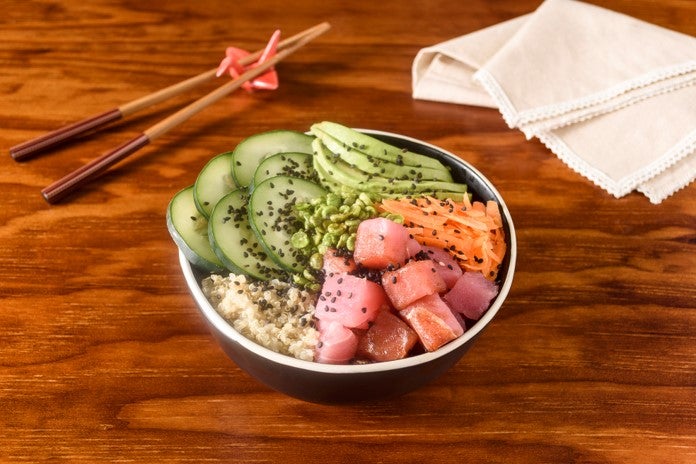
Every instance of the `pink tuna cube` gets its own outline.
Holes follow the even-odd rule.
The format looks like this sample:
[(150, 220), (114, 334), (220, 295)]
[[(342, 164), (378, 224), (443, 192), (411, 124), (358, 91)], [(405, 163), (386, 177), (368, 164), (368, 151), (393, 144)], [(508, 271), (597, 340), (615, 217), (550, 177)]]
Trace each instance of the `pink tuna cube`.
[(315, 310), (315, 317), (320, 320), (331, 321), (336, 321), (348, 328), (357, 328), (366, 329), (370, 321), (374, 320), (378, 311), (390, 307), (385, 293), (380, 285), (367, 279), (347, 274), (331, 274), (326, 276)]
[(355, 355), (358, 344), (358, 337), (353, 331), (334, 321), (320, 324), (319, 329), (319, 340), (315, 352), (315, 362), (333, 364), (343, 364), (349, 362)]
[(488, 308), (492, 299), (498, 294), (498, 288), (495, 283), (487, 279), (479, 272), (465, 272), (457, 281), (450, 291), (445, 294), (443, 298), (453, 310), (472, 320), (478, 320)]
[(423, 248), (419, 242), (417, 240), (413, 239), (409, 239), (406, 245), (407, 249), (407, 254), (408, 258), (412, 258), (416, 256)]
[(407, 229), (400, 224), (385, 218), (379, 217), (363, 221), (359, 224), (356, 234), (354, 253), (354, 258), (357, 263), (367, 268), (374, 269), (384, 269), (390, 266), (398, 266), (403, 265), (408, 257), (408, 250), (407, 245), (410, 237)]
[(436, 269), (446, 283), (448, 289), (451, 289), (462, 275), (463, 271), (456, 260), (452, 256), (450, 253), (440, 248), (431, 246), (423, 246), (422, 250), (429, 256), (431, 260), (437, 264)]

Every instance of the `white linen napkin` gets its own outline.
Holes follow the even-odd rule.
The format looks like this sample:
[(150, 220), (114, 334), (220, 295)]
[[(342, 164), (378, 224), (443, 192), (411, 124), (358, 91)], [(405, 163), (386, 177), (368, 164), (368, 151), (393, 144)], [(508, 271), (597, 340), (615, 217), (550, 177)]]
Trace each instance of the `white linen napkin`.
[(523, 131), (528, 138), (536, 137), (569, 166), (615, 196), (620, 197), (635, 189), (640, 191), (656, 204), (696, 179), (696, 39), (605, 9), (573, 0), (546, 0), (535, 12), (420, 50), (413, 63), (413, 98), (498, 108), (508, 125)]

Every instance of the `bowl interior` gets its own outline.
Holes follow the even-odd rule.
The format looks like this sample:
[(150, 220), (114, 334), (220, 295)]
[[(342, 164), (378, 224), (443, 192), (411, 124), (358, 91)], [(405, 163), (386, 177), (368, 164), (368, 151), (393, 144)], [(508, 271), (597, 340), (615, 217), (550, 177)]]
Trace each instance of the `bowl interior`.
[(517, 250), (515, 230), (508, 208), (500, 195), (487, 178), (475, 168), (455, 155), (433, 145), (406, 136), (375, 130), (357, 129), (395, 146), (436, 158), (451, 168), (454, 181), (466, 183), (475, 200), (483, 201), (494, 200), (499, 204), (506, 236), (507, 252), (498, 276), (499, 292), (490, 307), (482, 317), (460, 337), (435, 351), (421, 354), (400, 360), (358, 365), (333, 365), (301, 360), (272, 351), (248, 339), (235, 330), (217, 312), (208, 301), (201, 289), (200, 283), (208, 274), (192, 267), (180, 251), (179, 256), (180, 265), (189, 288), (202, 314), (219, 334), (242, 347), (274, 362), (302, 370), (335, 374), (345, 374), (384, 371), (409, 367), (425, 363), (459, 349), (475, 338), (492, 319), (500, 308), (508, 293), (511, 286), (515, 267)]

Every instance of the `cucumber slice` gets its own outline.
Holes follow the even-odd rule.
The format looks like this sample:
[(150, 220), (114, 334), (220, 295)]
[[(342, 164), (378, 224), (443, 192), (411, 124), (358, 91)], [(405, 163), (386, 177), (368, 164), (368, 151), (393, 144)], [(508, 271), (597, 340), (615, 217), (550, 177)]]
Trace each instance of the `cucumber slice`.
[(249, 223), (269, 255), (279, 266), (293, 273), (301, 272), (306, 267), (306, 263), (301, 262), (302, 257), (290, 243), (291, 237), (302, 225), (296, 218), (292, 211), (295, 204), (323, 196), (327, 193), (321, 186), (308, 180), (281, 175), (269, 178), (256, 185), (250, 196), (248, 209)]
[(232, 176), (231, 168), (232, 162), (232, 152), (226, 152), (216, 156), (206, 163), (195, 181), (193, 193), (196, 207), (202, 215), (208, 218), (217, 201), (225, 195), (237, 187)]
[(252, 187), (258, 184), (267, 178), (274, 177), (278, 175), (286, 175), (292, 177), (297, 177), (311, 180), (316, 177), (316, 173), (313, 168), (312, 155), (305, 153), (293, 152), (291, 153), (278, 153), (265, 158), (258, 166), (253, 177)]
[(166, 216), (167, 228), (173, 240), (184, 255), (194, 266), (210, 272), (220, 272), (224, 267), (211, 248), (208, 237), (208, 221), (199, 212), (194, 203), (192, 185), (176, 193), (168, 205)]
[(268, 256), (255, 235), (249, 224), (247, 210), (248, 195), (246, 189), (236, 189), (221, 198), (214, 207), (209, 220), (208, 231), (211, 246), (217, 256), (227, 269), (235, 273), (243, 273), (261, 280), (268, 280), (281, 275), (280, 269)]
[(237, 186), (246, 187), (250, 185), (257, 167), (262, 160), (269, 156), (283, 152), (296, 152), (312, 154), (311, 143), (314, 137), (300, 132), (288, 130), (275, 130), (250, 136), (240, 142), (235, 149), (233, 153), (232, 173)]

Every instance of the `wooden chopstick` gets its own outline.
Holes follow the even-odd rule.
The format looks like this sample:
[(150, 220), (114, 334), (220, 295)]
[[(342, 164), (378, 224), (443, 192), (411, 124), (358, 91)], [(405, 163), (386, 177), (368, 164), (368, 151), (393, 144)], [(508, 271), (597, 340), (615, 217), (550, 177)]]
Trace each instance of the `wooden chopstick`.
[(263, 74), (282, 60), (327, 31), (331, 26), (327, 23), (322, 23), (290, 45), (263, 63), (246, 71), (237, 78), (230, 81), (201, 98), (147, 129), (138, 136), (88, 163), (45, 188), (41, 192), (47, 202), (54, 203), (100, 175), (111, 166), (149, 143), (153, 140), (185, 121), (205, 108), (236, 90), (246, 82)]
[[(129, 116), (137, 112), (194, 88), (216, 77), (217, 68), (215, 68), (137, 99), (114, 108), (70, 124), (10, 148), (10, 154), (12, 158), (19, 161), (46, 150), (88, 131), (103, 127), (110, 123)], [(292, 46), (305, 37), (327, 28), (328, 23), (320, 23), (278, 43), (278, 52)], [(264, 51), (259, 50), (240, 59), (239, 64), (246, 66), (256, 62)]]

